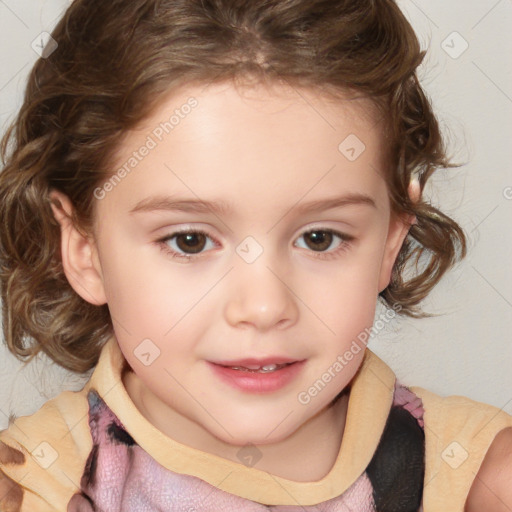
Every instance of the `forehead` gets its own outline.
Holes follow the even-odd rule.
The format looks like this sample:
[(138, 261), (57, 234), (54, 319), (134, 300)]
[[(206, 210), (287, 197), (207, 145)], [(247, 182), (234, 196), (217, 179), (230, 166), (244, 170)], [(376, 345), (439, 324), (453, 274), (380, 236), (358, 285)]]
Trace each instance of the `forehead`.
[[(357, 193), (364, 191), (375, 194), (382, 201), (382, 145), (380, 127), (376, 120), (376, 110), (371, 100), (332, 97), (314, 89), (298, 89), (285, 84), (237, 86), (230, 82), (192, 85), (175, 90), (163, 98), (151, 114), (137, 129), (127, 133), (118, 150), (112, 172), (125, 167), (126, 176), (109, 195), (132, 206), (136, 197), (140, 200), (149, 195), (177, 192), (206, 199), (223, 197), (255, 206), (264, 199), (278, 204), (281, 197), (313, 200), (343, 186), (345, 191)], [(241, 198), (248, 190), (251, 195)]]
[[(288, 135), (296, 140), (314, 136), (314, 130), (321, 135), (326, 131), (337, 132), (338, 137), (342, 136), (344, 131), (351, 129), (358, 132), (360, 136), (369, 138), (371, 131), (380, 126), (378, 108), (373, 100), (338, 90), (329, 93), (327, 89), (294, 87), (286, 83), (240, 83), (229, 80), (210, 84), (196, 83), (181, 86), (161, 96), (152, 112), (135, 130), (128, 132), (121, 150), (136, 144), (142, 133), (152, 133), (160, 142), (171, 143), (172, 139), (185, 138), (190, 135), (205, 142), (214, 139), (224, 131), (226, 135), (236, 135), (241, 139), (248, 130), (254, 135), (264, 135), (286, 128), (286, 132), (281, 130), (278, 140)], [(224, 144), (229, 144), (230, 139), (225, 138)], [(241, 133), (239, 127), (245, 128)]]
[(341, 120), (349, 121), (354, 127), (358, 125), (363, 129), (376, 124), (379, 118), (379, 112), (375, 102), (356, 93), (345, 92), (338, 89), (293, 86), (285, 82), (256, 83), (228, 80), (209, 84), (195, 83), (183, 85), (162, 96), (152, 114), (145, 122), (147, 129), (161, 115), (169, 112), (169, 108), (178, 108), (192, 97), (196, 98), (202, 108), (194, 110), (206, 116), (215, 116), (217, 120), (226, 119), (233, 123), (240, 122), (247, 124), (261, 119), (265, 122), (284, 122), (288, 119), (297, 116), (313, 125), (319, 123), (336, 130)]

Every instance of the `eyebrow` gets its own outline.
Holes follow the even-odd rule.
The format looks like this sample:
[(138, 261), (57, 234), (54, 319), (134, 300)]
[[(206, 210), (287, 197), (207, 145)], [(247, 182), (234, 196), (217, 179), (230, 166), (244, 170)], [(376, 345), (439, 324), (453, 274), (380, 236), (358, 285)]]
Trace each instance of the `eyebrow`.
[[(212, 213), (220, 215), (226, 215), (232, 213), (232, 208), (225, 200), (210, 201), (163, 196), (152, 196), (139, 201), (129, 212), (130, 214), (141, 212), (166, 211), (178, 211), (190, 213)], [(365, 194), (357, 193), (350, 193), (345, 195), (341, 196), (308, 202), (296, 207), (297, 211), (301, 213), (309, 213), (333, 209), (351, 205), (366, 205), (376, 208), (376, 204), (372, 197)], [(290, 208), (292, 211), (295, 207)]]

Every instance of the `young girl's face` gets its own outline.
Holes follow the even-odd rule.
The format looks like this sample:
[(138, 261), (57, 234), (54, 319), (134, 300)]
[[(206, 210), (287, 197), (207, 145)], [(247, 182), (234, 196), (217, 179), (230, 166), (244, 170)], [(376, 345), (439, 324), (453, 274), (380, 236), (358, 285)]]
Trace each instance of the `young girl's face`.
[[(117, 155), (117, 178), (95, 191), (96, 218), (92, 259), (96, 277), (75, 288), (88, 300), (108, 303), (117, 341), (140, 382), (140, 404), (149, 419), (183, 442), (189, 436), (212, 436), (232, 445), (273, 443), (285, 439), (313, 418), (321, 423), (331, 401), (351, 381), (363, 358), (361, 334), (373, 324), (377, 295), (388, 285), (391, 268), (409, 226), (392, 220), (382, 161), (381, 127), (370, 114), (369, 103), (329, 100), (314, 92), (277, 86), (272, 90), (260, 86), (242, 91), (227, 83), (183, 89), (166, 98), (139, 130), (128, 133)], [(247, 358), (262, 364), (293, 362), (288, 368), (267, 373), (250, 373), (221, 367), (251, 365)]]

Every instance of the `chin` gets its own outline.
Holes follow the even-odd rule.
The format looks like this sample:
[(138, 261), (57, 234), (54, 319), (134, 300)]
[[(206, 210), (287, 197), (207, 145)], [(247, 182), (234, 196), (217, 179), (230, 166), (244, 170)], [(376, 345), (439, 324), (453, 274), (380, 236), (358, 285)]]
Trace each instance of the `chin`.
[(234, 425), (229, 426), (225, 424), (226, 430), (230, 433), (228, 434), (222, 429), (216, 429), (218, 435), (213, 434), (223, 442), (235, 446), (243, 447), (249, 444), (256, 445), (270, 445), (282, 442), (292, 435), (298, 429), (299, 425), (291, 429), (289, 425), (287, 429), (280, 428), (279, 424), (282, 419), (278, 420), (261, 424), (261, 423), (249, 426), (245, 429), (242, 425), (238, 428)]
[(274, 437), (270, 438), (264, 433), (258, 433), (258, 435), (242, 434), (238, 436), (224, 438), (221, 440), (233, 446), (237, 446), (241, 448), (245, 447), (249, 445), (261, 446), (270, 445), (277, 443), (286, 439), (287, 435), (278, 438)]

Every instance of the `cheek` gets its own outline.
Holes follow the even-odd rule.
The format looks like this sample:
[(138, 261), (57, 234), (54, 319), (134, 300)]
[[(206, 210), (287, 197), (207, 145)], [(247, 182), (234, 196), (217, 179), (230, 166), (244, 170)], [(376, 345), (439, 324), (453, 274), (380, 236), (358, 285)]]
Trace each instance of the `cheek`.
[[(110, 237), (100, 247), (99, 255), (101, 264), (103, 284), (108, 306), (115, 325), (117, 321), (128, 333), (137, 332), (141, 335), (154, 318), (160, 316), (166, 305), (166, 301), (172, 300), (172, 294), (166, 293), (170, 288), (165, 281), (165, 277), (140, 251), (135, 249), (121, 239)], [(167, 311), (175, 309), (167, 306)]]
[[(372, 251), (370, 247), (367, 251), (359, 251), (340, 263), (332, 266), (324, 272), (321, 277), (324, 286), (316, 287), (318, 292), (322, 292), (319, 297), (324, 296), (323, 300), (328, 302), (331, 300), (343, 303), (348, 306), (353, 303), (365, 302), (366, 299), (371, 298), (376, 299), (378, 292), (378, 286), (380, 265), (379, 264), (382, 258), (382, 253), (378, 249)], [(311, 280), (311, 276), (309, 276), (310, 284), (316, 282)]]
[[(120, 250), (121, 245), (112, 243), (110, 247), (106, 245), (103, 254), (102, 268), (104, 272), (104, 283), (108, 306), (119, 337), (130, 338), (134, 343), (145, 338), (157, 340), (165, 339), (166, 343), (184, 328), (195, 330), (205, 316), (205, 308), (211, 307), (211, 290), (218, 278), (218, 274), (205, 279), (204, 270), (191, 265), (181, 264), (169, 260), (156, 248), (132, 249)], [(123, 253), (130, 254), (127, 258), (122, 257)]]
[(109, 305), (123, 308), (136, 307), (139, 303), (143, 308), (146, 300), (153, 298), (164, 288), (165, 274), (159, 269), (158, 262), (151, 260), (152, 252), (157, 253), (156, 248), (140, 247), (126, 235), (114, 233), (110, 230), (105, 232), (100, 242), (99, 253), (104, 284)]
[(358, 257), (356, 261), (338, 270), (334, 269), (322, 278), (323, 286), (316, 286), (312, 287), (311, 282), (304, 284), (302, 289), (310, 291), (308, 298), (304, 297), (304, 302), (309, 305), (313, 313), (320, 318), (335, 336), (341, 336), (345, 339), (352, 336), (356, 336), (367, 327), (370, 327), (373, 323), (378, 294), (378, 266), (375, 262), (375, 257)]

